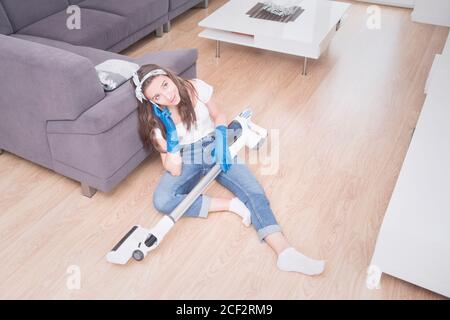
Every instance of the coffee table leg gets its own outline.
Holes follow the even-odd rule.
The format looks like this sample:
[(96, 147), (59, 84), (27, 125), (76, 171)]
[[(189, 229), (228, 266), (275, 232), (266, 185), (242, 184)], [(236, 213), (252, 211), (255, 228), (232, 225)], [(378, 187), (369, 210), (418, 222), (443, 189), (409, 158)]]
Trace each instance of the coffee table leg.
[(304, 62), (302, 75), (305, 76), (307, 75), (307, 57), (304, 57)]
[(216, 42), (216, 58), (220, 58), (220, 42), (218, 39)]

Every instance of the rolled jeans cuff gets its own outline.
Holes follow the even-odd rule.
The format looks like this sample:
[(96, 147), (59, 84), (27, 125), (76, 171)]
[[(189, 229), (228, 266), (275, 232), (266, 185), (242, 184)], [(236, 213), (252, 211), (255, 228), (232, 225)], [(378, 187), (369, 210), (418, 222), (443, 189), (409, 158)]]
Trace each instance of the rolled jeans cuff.
[(270, 225), (262, 228), (257, 231), (258, 237), (261, 242), (263, 242), (264, 238), (273, 233), (280, 232), (281, 232), (281, 228), (279, 225), (275, 224), (276, 225)]
[(199, 217), (206, 218), (208, 214), (211, 202), (211, 198), (210, 197), (206, 195), (202, 195), (202, 202), (200, 211), (199, 216)]

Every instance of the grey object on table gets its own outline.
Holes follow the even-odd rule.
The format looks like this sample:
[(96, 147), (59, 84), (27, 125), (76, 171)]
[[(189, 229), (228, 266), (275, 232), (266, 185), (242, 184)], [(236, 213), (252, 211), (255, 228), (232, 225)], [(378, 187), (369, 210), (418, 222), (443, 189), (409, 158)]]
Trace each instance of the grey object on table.
[(253, 18), (261, 19), (280, 22), (286, 23), (288, 22), (295, 21), (305, 10), (299, 6), (288, 7), (285, 12), (276, 7), (273, 9), (268, 5), (264, 3), (258, 2), (249, 10), (246, 14)]

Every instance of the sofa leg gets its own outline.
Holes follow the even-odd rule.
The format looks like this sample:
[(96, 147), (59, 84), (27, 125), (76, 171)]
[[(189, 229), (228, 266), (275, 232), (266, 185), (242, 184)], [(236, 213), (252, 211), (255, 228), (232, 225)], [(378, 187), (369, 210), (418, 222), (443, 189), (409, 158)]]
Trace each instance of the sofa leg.
[(197, 6), (199, 8), (205, 9), (208, 8), (208, 2), (210, 1), (206, 0), (202, 0)]
[(158, 27), (155, 31), (156, 37), (162, 37), (163, 35), (163, 26)]
[(95, 188), (91, 187), (86, 183), (85, 182), (81, 182), (82, 194), (87, 197), (91, 198), (96, 192), (97, 190)]
[(167, 33), (170, 32), (171, 27), (171, 23), (170, 20), (166, 22), (163, 26), (163, 32)]

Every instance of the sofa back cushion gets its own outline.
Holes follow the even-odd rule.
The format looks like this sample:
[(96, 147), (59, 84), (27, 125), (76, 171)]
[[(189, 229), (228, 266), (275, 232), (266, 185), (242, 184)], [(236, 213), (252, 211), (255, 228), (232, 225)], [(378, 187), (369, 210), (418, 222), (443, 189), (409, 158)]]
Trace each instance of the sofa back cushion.
[(12, 33), (13, 32), (11, 24), (10, 24), (8, 16), (7, 16), (1, 3), (0, 1), (0, 34), (2, 34), (7, 35)]
[(0, 0), (11, 24), (14, 33), (22, 28), (40, 20), (55, 13), (66, 9), (69, 5), (68, 0)]
[(73, 120), (86, 110), (104, 98), (105, 94), (96, 74), (95, 67), (89, 59), (67, 51), (33, 42), (24, 40), (9, 36), (0, 35), (0, 69), (4, 75), (7, 75), (6, 81), (1, 81), (0, 90), (0, 106), (16, 107), (17, 112), (23, 111), (34, 114), (37, 119), (53, 120), (58, 119)]
[(0, 83), (0, 146), (9, 151), (46, 167), (52, 168), (52, 156), (50, 151), (46, 134), (47, 120), (74, 120), (91, 107), (104, 99), (105, 93), (97, 77), (94, 66), (88, 59), (67, 51), (33, 42), (20, 39), (10, 36), (0, 35), (0, 68), (3, 77)]
[(85, 0), (69, 0), (69, 3), (72, 5), (77, 5), (81, 2)]

